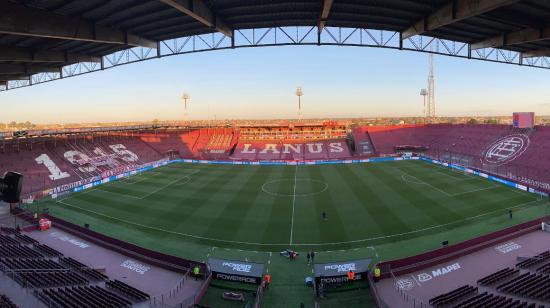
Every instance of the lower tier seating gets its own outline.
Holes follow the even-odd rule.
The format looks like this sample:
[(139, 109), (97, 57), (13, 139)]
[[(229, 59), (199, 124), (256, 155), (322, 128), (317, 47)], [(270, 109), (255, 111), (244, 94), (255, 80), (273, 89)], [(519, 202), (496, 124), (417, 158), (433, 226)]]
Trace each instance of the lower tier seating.
[(2, 294), (0, 294), (0, 308), (18, 308), (18, 306), (11, 301), (8, 297)]
[(115, 281), (107, 281), (106, 283), (106, 287), (110, 289), (115, 290), (124, 294), (126, 297), (131, 298), (137, 301), (143, 301), (147, 300), (151, 297), (150, 296), (144, 292), (138, 289), (117, 280), (113, 280)]
[(121, 307), (131, 307), (133, 303), (109, 291), (96, 286), (80, 286), (78, 287), (73, 287), (53, 289), (47, 289), (37, 292), (37, 296), (45, 303), (50, 306), (57, 307), (88, 307), (92, 308), (97, 307), (106, 307), (110, 308)]

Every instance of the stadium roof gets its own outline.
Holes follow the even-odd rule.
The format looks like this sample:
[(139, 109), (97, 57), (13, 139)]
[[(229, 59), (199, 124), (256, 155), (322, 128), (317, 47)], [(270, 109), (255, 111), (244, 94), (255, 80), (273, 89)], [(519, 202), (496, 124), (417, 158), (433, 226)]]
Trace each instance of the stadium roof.
[[(300, 44), (369, 46), (416, 50), (484, 60), (550, 68), (550, 26), (550, 1), (546, 0), (298, 0), (294, 1), (270, 0), (0, 0), (0, 89), (14, 88), (70, 76), (146, 59), (181, 53), (227, 48)], [(189, 51), (181, 47), (182, 41), (170, 41), (179, 38), (192, 38), (193, 48)], [(266, 32), (246, 34), (246, 29), (264, 29)], [(296, 36), (287, 28), (296, 27)], [(197, 42), (206, 46), (196, 49)], [(260, 45), (261, 40), (272, 40)], [(286, 35), (288, 41), (280, 43)], [(356, 37), (359, 32), (361, 41)]]

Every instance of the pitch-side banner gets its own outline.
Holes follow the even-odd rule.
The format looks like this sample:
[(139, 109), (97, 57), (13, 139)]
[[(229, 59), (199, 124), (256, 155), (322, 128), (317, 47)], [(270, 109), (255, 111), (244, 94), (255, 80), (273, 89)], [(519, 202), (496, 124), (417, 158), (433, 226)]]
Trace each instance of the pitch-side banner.
[(217, 279), (230, 281), (255, 284), (261, 284), (264, 271), (264, 264), (239, 261), (208, 258), (208, 264), (214, 279)]
[(335, 283), (342, 283), (347, 282), (347, 274), (351, 269), (355, 274), (355, 279), (358, 280), (365, 279), (368, 272), (369, 268), (368, 268), (372, 261), (371, 259), (359, 259), (361, 260), (356, 260), (332, 263), (316, 264), (314, 266), (315, 278), (317, 283), (322, 282), (326, 284)]

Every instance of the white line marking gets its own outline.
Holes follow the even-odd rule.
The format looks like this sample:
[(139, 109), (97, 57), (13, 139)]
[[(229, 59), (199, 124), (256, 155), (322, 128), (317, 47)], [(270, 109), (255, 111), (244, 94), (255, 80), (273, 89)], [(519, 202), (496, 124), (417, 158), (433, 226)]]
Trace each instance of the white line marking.
[(293, 243), (293, 230), (294, 220), (295, 206), (296, 194), (297, 178), (298, 164), (296, 164), (295, 172), (294, 177), (293, 199), (292, 202), (292, 216), (291, 220), (290, 237), (290, 245), (294, 244)]
[[(172, 181), (161, 187), (160, 187), (145, 195), (140, 197), (123, 193), (122, 192), (110, 191), (99, 188), (93, 189), (95, 190), (108, 193), (121, 195), (127, 197), (141, 200), (146, 198), (156, 193), (161, 190), (166, 188), (181, 180), (186, 179), (188, 180), (182, 184), (188, 183), (191, 179), (189, 176), (197, 173), (201, 170), (196, 170), (195, 172), (188, 174), (187, 174)], [(134, 184), (136, 183), (131, 183)]]
[[(125, 179), (121, 179), (114, 182), (112, 183), (114, 184), (118, 184), (133, 185), (147, 180), (154, 176), (157, 176), (162, 173), (154, 172), (150, 172), (150, 171), (146, 173), (142, 173), (135, 175), (131, 175), (127, 178)], [(134, 179), (136, 181), (130, 182), (131, 178), (135, 178), (133, 177), (140, 177), (142, 178), (138, 180)], [(151, 173), (151, 176), (145, 176), (150, 173)]]
[(185, 178), (189, 179), (188, 180), (186, 183), (191, 180), (190, 179), (189, 176), (197, 173), (201, 171), (200, 170), (196, 170), (196, 171), (176, 179), (177, 180), (172, 181), (161, 187), (151, 192), (140, 198), (140, 199), (144, 199), (168, 187), (181, 180)]
[[(56, 202), (87, 212), (88, 212), (114, 220), (126, 223), (127, 224), (141, 227), (147, 229), (164, 232), (171, 234), (192, 238), (217, 242), (228, 243), (263, 246), (288, 246), (288, 243), (263, 243), (225, 240), (189, 234), (177, 232), (155, 227), (145, 225), (111, 216), (84, 208), (60, 200)], [(318, 246), (335, 245), (355, 243), (366, 242), (374, 240), (397, 237), (421, 232), (470, 220), (491, 214), (499, 211), (503, 211), (527, 205), (538, 201), (540, 200), (535, 200), (502, 209), (495, 210), (474, 216), (451, 222), (445, 224), (437, 225), (425, 228), (402, 233), (355, 240), (339, 242), (315, 243), (294, 243), (293, 246)]]
[(467, 178), (461, 177), (459, 177), (447, 174), (447, 173), (438, 170), (434, 171), (437, 173), (448, 177), (454, 179), (454, 181), (459, 182), (469, 181), (475, 179), (477, 178), (469, 177), (465, 177)]
[[(276, 197), (307, 197), (317, 195), (322, 193), (328, 189), (328, 184), (322, 181), (307, 178), (303, 179), (297, 178), (298, 179), (293, 179), (287, 178), (289, 179), (282, 179), (272, 180), (264, 183), (261, 188), (262, 192), (263, 192)], [(305, 181), (319, 183), (325, 186), (320, 190), (316, 192), (300, 194), (288, 194), (274, 193), (266, 189), (266, 184), (267, 185), (278, 182), (282, 182), (285, 181)]]
[(115, 194), (120, 195), (131, 198), (137, 199), (141, 199), (141, 198), (136, 196), (123, 193), (119, 192), (115, 192), (106, 190), (99, 188), (94, 189), (97, 191), (102, 191), (100, 192)]
[[(458, 193), (454, 194), (451, 194), (430, 184), (430, 183), (424, 181), (401, 170), (403, 173), (401, 176), (402, 180), (409, 183), (412, 183), (420, 185), (426, 185), (450, 197), (455, 197), (474, 192), (482, 191), (500, 187), (499, 185), (493, 185), (489, 187), (482, 188)], [(417, 181), (412, 181), (408, 180), (404, 177), (405, 175), (415, 180)]]

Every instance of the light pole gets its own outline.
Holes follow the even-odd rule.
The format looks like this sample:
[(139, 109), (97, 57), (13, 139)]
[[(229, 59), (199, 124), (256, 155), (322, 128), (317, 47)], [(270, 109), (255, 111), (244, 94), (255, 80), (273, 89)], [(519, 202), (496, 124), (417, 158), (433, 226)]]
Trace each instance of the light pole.
[(423, 95), (423, 114), (425, 118), (427, 116), (426, 107), (426, 97), (428, 94), (427, 90), (425, 89), (421, 89), (420, 94), (422, 97)]
[(184, 121), (186, 116), (187, 116), (188, 102), (190, 98), (190, 95), (188, 93), (184, 92), (181, 97), (184, 102)]
[(301, 110), (301, 97), (304, 94), (301, 86), (298, 86), (295, 93), (298, 98), (298, 114), (300, 120), (302, 115)]

